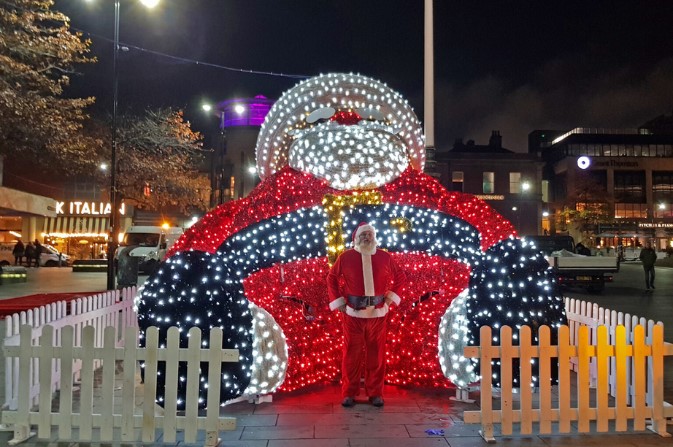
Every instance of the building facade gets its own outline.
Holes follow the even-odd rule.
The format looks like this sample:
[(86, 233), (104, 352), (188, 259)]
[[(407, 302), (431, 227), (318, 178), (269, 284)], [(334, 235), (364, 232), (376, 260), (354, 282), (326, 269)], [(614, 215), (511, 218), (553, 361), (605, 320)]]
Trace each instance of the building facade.
[(550, 186), (549, 207), (554, 216), (551, 231), (571, 234), (577, 239), (596, 247), (640, 246), (649, 241), (653, 241), (659, 251), (673, 246), (673, 133), (646, 124), (636, 129), (611, 129), (577, 128), (565, 131), (536, 130), (529, 135), (529, 153), (540, 156), (545, 162), (544, 176)]
[(499, 131), (493, 131), (488, 145), (478, 145), (471, 141), (464, 143), (458, 139), (449, 151), (438, 150), (436, 154), (437, 167), (441, 183), (449, 190), (472, 194), (482, 199), (513, 224), (520, 235), (537, 235), (549, 230), (543, 203), (545, 188), (542, 181), (543, 162), (534, 154), (516, 152), (502, 147), (502, 138)]

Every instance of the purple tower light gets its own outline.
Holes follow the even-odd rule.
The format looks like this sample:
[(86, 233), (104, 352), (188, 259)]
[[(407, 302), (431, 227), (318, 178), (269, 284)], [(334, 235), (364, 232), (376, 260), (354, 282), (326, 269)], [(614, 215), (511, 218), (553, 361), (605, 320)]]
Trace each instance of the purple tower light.
[(244, 126), (261, 126), (266, 116), (274, 102), (262, 95), (258, 95), (253, 98), (248, 98), (232, 99), (224, 101), (218, 103), (216, 109), (221, 118), (220, 125), (222, 129), (231, 127)]

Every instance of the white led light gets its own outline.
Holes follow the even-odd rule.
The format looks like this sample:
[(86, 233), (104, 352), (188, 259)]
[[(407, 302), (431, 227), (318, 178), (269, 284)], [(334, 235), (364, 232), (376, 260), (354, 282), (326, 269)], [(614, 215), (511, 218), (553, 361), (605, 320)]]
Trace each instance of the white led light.
[[(278, 171), (287, 165), (327, 181), (332, 187), (342, 190), (371, 188), (381, 186), (397, 178), (409, 165), (422, 172), (425, 161), (425, 150), (421, 124), (410, 106), (402, 96), (384, 84), (364, 76), (349, 74), (329, 74), (315, 77), (302, 82), (285, 93), (270, 110), (260, 131), (256, 147), (257, 171), (262, 179)], [(346, 114), (349, 118), (347, 124), (334, 119), (334, 114)]]
[(471, 360), (463, 357), (463, 349), (469, 345), (469, 332), (466, 307), (469, 297), (469, 290), (465, 289), (454, 299), (440, 321), (438, 347), (438, 355), (443, 374), (459, 387), (465, 387), (478, 380), (478, 376), (473, 372), (474, 367)]
[[(265, 310), (250, 302), (249, 308), (253, 316), (253, 361), (251, 369), (251, 380), (244, 393), (248, 395), (259, 394), (266, 394), (274, 392), (284, 381), (288, 360), (288, 353), (286, 339), (282, 330), (273, 317)], [(269, 371), (274, 371), (273, 375), (269, 375)]]

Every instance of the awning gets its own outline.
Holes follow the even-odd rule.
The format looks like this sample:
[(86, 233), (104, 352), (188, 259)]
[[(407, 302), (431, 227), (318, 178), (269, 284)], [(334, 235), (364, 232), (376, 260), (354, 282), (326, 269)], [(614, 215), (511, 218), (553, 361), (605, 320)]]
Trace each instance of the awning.
[(45, 219), (43, 233), (50, 236), (63, 238), (72, 237), (107, 237), (109, 228), (108, 217), (70, 216), (60, 216), (58, 217)]
[(618, 233), (609, 233), (605, 232), (607, 233), (601, 233), (596, 235), (596, 237), (611, 238), (627, 238), (644, 237), (648, 236), (644, 233), (634, 233), (630, 232)]

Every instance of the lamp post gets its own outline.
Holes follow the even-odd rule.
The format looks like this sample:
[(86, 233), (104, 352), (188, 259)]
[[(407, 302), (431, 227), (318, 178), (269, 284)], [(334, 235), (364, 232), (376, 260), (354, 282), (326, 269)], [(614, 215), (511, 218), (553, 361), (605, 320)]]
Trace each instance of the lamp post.
[(116, 163), (117, 141), (117, 117), (118, 95), (118, 66), (117, 62), (119, 47), (119, 40), (120, 0), (115, 0), (114, 5), (114, 28), (113, 51), (113, 92), (112, 115), (111, 142), (110, 199), (111, 206), (110, 219), (110, 236), (108, 240), (107, 281), (107, 289), (111, 290), (115, 289), (115, 281), (114, 256), (118, 245), (117, 234), (119, 231), (119, 220), (118, 213), (119, 205), (116, 187), (117, 161)]
[[(216, 204), (220, 205), (224, 203), (224, 169), (226, 149), (225, 119), (225, 112), (223, 108), (219, 112), (219, 137), (217, 146), (211, 154), (210, 177), (211, 189), (209, 202), (210, 208), (214, 208)], [(213, 108), (211, 104), (205, 103), (202, 106), (203, 111), (207, 113), (211, 113)]]
[[(520, 191), (518, 199), (518, 205), (513, 207), (513, 211), (515, 211), (517, 223), (516, 227), (518, 232), (522, 232), (525, 234), (530, 232), (530, 228), (525, 231), (520, 227), (521, 223), (521, 216), (522, 211), (526, 211), (527, 206), (524, 206), (526, 197), (525, 197), (531, 188), (531, 184), (527, 181), (523, 181), (520, 186)], [(536, 227), (535, 235), (538, 231)]]
[[(114, 255), (116, 251), (118, 244), (117, 236), (120, 229), (119, 213), (120, 205), (120, 198), (117, 191), (117, 122), (118, 96), (118, 65), (120, 14), (120, 0), (114, 0), (114, 24), (113, 47), (113, 75), (112, 96), (113, 94), (111, 133), (110, 195), (111, 210), (110, 217), (110, 236), (108, 242), (107, 285), (107, 289), (111, 290), (115, 289)], [(140, 0), (146, 7), (151, 8), (157, 5), (160, 0)]]

